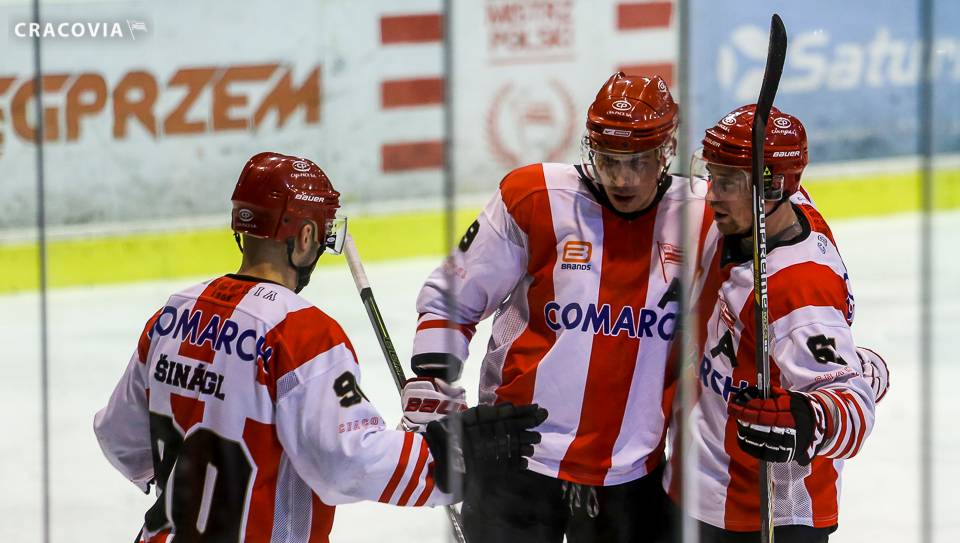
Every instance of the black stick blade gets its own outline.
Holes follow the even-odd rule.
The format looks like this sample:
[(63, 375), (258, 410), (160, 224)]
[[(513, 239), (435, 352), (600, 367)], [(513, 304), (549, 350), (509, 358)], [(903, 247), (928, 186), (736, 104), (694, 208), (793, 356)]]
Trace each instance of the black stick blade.
[(767, 58), (762, 84), (756, 108), (753, 138), (754, 149), (756, 149), (758, 138), (762, 149), (762, 142), (764, 135), (764, 130), (760, 130), (758, 135), (758, 124), (762, 129), (766, 126), (774, 99), (777, 93), (784, 66), (787, 47), (787, 36), (784, 24), (779, 15), (773, 14), (771, 24)]

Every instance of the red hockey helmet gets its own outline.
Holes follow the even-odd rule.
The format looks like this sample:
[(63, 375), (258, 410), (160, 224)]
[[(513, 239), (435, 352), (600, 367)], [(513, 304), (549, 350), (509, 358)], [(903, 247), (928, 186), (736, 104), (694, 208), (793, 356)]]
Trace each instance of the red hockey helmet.
[(335, 223), (336, 210), (340, 207), (339, 194), (333, 187), (328, 177), (315, 163), (307, 159), (270, 152), (263, 152), (252, 157), (243, 168), (231, 198), (233, 206), (231, 226), (234, 232), (245, 234), (261, 238), (284, 241), (295, 236), (305, 220), (314, 221), (322, 229), (318, 237), (324, 245), (337, 251), (342, 243), (339, 233), (345, 225)]
[(600, 90), (588, 110), (586, 123), (587, 135), (598, 147), (606, 150), (627, 153), (635, 153), (659, 148), (673, 138), (679, 122), (678, 108), (671, 95), (665, 82), (658, 75), (652, 78), (628, 75), (621, 71), (612, 75)]
[(658, 179), (667, 168), (674, 155), (676, 146), (676, 132), (679, 122), (679, 108), (674, 101), (666, 84), (659, 76), (647, 77), (628, 75), (621, 71), (612, 75), (599, 91), (587, 112), (586, 133), (581, 144), (582, 162), (588, 175), (599, 184), (609, 184), (601, 174), (604, 164), (629, 166), (632, 170), (652, 168), (653, 179)]
[[(765, 134), (764, 151), (765, 181), (767, 185), (765, 199), (778, 200), (798, 190), (802, 173), (808, 162), (808, 151), (807, 138), (804, 126), (796, 117), (782, 112), (774, 107), (771, 111)], [(739, 177), (746, 180), (747, 185), (743, 190), (749, 191), (749, 176), (752, 152), (751, 135), (756, 106), (752, 104), (740, 107), (726, 115), (714, 126), (706, 130), (702, 149), (695, 154), (691, 178), (708, 179), (710, 166), (715, 165), (714, 171), (740, 172)]]

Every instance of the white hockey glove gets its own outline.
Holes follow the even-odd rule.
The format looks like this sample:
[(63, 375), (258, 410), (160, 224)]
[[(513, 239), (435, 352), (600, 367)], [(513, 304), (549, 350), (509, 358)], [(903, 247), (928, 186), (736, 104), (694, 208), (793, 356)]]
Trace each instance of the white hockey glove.
[(428, 423), (438, 420), (449, 414), (463, 411), (467, 409), (464, 389), (439, 379), (427, 377), (418, 377), (406, 381), (402, 390), (401, 399), (404, 413), (399, 429), (419, 432), (423, 431)]
[(870, 385), (875, 395), (875, 403), (879, 403), (885, 396), (889, 388), (889, 373), (887, 365), (883, 358), (873, 350), (861, 347), (856, 347), (857, 354), (860, 359), (863, 369), (863, 376)]

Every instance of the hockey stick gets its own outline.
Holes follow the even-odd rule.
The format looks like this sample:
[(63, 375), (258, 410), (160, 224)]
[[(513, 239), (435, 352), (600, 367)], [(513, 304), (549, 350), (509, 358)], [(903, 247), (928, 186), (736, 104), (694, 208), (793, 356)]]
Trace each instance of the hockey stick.
[[(755, 354), (758, 371), (758, 384), (764, 398), (770, 397), (770, 375), (766, 254), (766, 243), (764, 197), (764, 169), (763, 165), (765, 130), (784, 67), (787, 44), (786, 30), (778, 14), (772, 16), (766, 65), (760, 92), (757, 102), (752, 130), (752, 157), (751, 180), (753, 192), (753, 238), (754, 300)], [(770, 543), (774, 542), (773, 505), (774, 495), (772, 465), (764, 460), (759, 461), (761, 523), (761, 543)]]
[[(398, 392), (402, 392), (403, 386), (406, 380), (402, 366), (386, 327), (366, 275), (356, 247), (352, 237), (348, 234), (345, 241), (344, 251), (352, 276), (392, 375)], [(451, 504), (445, 507), (455, 540), (459, 543), (468, 543), (462, 528), (462, 522), (459, 514)]]

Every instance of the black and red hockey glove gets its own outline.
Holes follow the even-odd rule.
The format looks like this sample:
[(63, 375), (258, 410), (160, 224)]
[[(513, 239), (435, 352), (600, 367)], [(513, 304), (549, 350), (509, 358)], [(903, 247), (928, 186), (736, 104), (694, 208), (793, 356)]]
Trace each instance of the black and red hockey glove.
[(533, 429), (547, 419), (547, 411), (535, 404), (516, 406), (508, 403), (493, 405), (480, 405), (427, 424), (424, 436), (436, 463), (434, 472), (437, 485), (444, 492), (459, 494), (463, 490), (450, 482), (450, 473), (458, 474), (465, 484), (480, 484), (486, 476), (524, 468), (527, 464), (526, 457), (533, 455), (534, 445), (540, 442), (541, 434)]
[(728, 403), (728, 415), (737, 421), (737, 437), (740, 448), (753, 457), (770, 462), (786, 463), (794, 460), (802, 466), (809, 465), (823, 439), (823, 428), (817, 421), (823, 419), (822, 413), (818, 418), (819, 404), (805, 394), (781, 389), (773, 393), (771, 398), (762, 399), (758, 387), (752, 386), (738, 392)]

